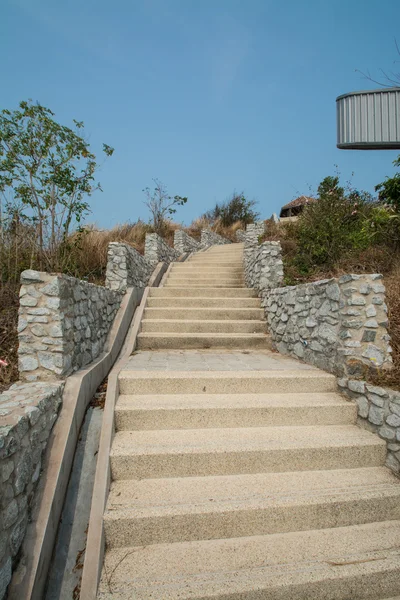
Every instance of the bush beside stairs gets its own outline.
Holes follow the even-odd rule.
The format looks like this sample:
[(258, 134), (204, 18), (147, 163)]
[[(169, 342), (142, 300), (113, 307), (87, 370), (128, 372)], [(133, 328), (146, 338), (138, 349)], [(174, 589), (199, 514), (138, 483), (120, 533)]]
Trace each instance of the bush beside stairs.
[(164, 287), (151, 290), (138, 343), (141, 351), (193, 350), (208, 347), (218, 363), (222, 355), (246, 349), (247, 360), (270, 360), (281, 368), (229, 370), (132, 370), (128, 366), (119, 375), (120, 393), (115, 412), (116, 432), (110, 455), (112, 483), (104, 520), (106, 555), (97, 598), (113, 600), (377, 600), (400, 599), (400, 481), (384, 466), (386, 447), (380, 438), (356, 426), (356, 406), (338, 395), (334, 376), (268, 351), (269, 343), (259, 299), (243, 285), (242, 245), (234, 244), (195, 255), (187, 263), (173, 265)]

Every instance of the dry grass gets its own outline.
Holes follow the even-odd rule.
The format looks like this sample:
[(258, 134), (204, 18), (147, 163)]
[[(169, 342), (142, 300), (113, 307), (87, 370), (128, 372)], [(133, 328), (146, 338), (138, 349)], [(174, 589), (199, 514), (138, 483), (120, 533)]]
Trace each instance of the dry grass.
[[(107, 261), (107, 250), (110, 242), (123, 242), (128, 244), (135, 248), (140, 254), (144, 254), (146, 232), (147, 234), (153, 232), (152, 227), (142, 221), (131, 224), (119, 225), (110, 230), (99, 230), (94, 227), (87, 227), (82, 234), (77, 234), (71, 237), (71, 245), (70, 260), (66, 272), (70, 275), (96, 283), (104, 285)], [(169, 245), (173, 246), (174, 232), (180, 226), (170, 221), (165, 221), (161, 234), (164, 239)]]
[(131, 224), (118, 225), (109, 230), (99, 230), (94, 227), (87, 227), (82, 234), (76, 234), (70, 238), (71, 245), (70, 260), (67, 270), (68, 274), (97, 283), (104, 283), (107, 261), (107, 250), (110, 242), (124, 242), (129, 244), (138, 250), (142, 254), (144, 253), (145, 235), (152, 230), (149, 226), (141, 221)]
[(0, 358), (4, 360), (8, 363), (7, 367), (0, 366), (0, 393), (4, 390), (12, 383), (18, 379), (18, 357), (17, 353), (18, 345), (17, 331), (18, 309), (18, 298), (19, 284), (6, 283), (8, 284), (0, 284)]
[(240, 220), (230, 226), (226, 226), (222, 225), (221, 220), (217, 219), (213, 224), (210, 220), (203, 216), (193, 221), (190, 226), (184, 229), (190, 236), (199, 241), (201, 236), (201, 229), (210, 229), (216, 233), (234, 242), (236, 241), (236, 232), (241, 229), (245, 229), (245, 225), (244, 227)]
[(375, 384), (391, 387), (400, 391), (400, 258), (395, 263), (391, 273), (385, 276), (384, 281), (386, 288), (386, 301), (388, 306), (389, 328), (389, 332), (391, 336), (391, 344), (393, 351), (392, 357), (393, 359), (393, 368), (389, 371), (380, 371), (371, 375)]
[(236, 241), (236, 232), (241, 229), (245, 229), (240, 221), (238, 221), (233, 224), (229, 226), (224, 226), (219, 219), (214, 224), (212, 228), (216, 233), (234, 242)]

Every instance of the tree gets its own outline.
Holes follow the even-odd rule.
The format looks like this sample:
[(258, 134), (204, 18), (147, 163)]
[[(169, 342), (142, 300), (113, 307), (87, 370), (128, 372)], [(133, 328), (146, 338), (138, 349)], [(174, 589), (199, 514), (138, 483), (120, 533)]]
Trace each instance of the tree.
[(163, 183), (159, 180), (155, 178), (153, 181), (155, 185), (153, 192), (148, 187), (143, 190), (146, 197), (145, 205), (147, 206), (151, 214), (151, 223), (156, 233), (161, 235), (166, 218), (176, 213), (176, 207), (184, 205), (188, 201), (187, 197), (183, 197), (176, 195), (172, 197), (168, 193)]
[(259, 217), (259, 213), (254, 210), (254, 206), (258, 203), (254, 200), (247, 200), (243, 192), (237, 193), (234, 191), (229, 199), (221, 204), (216, 204), (214, 208), (202, 216), (212, 222), (219, 220), (223, 226), (228, 227), (239, 221), (244, 225), (254, 222)]
[[(384, 203), (390, 206), (398, 213), (400, 213), (400, 172), (397, 172), (392, 178), (386, 177), (384, 181), (379, 184), (375, 186), (375, 191), (379, 191), (379, 200)], [(399, 157), (392, 162), (394, 166), (400, 167), (400, 154)]]
[[(362, 74), (365, 78), (374, 83), (383, 87), (389, 87), (398, 88), (400, 85), (400, 72), (392, 71), (387, 71), (383, 69), (379, 69), (384, 79), (383, 80), (375, 79), (370, 75), (369, 71), (365, 72), (356, 69), (356, 71)], [(400, 62), (400, 48), (396, 39), (395, 41), (396, 51), (399, 58), (393, 62), (395, 64)]]
[[(0, 197), (4, 203), (6, 212), (15, 216), (16, 210), (24, 221), (29, 220), (35, 227), (40, 268), (46, 256), (49, 268), (59, 267), (59, 257), (57, 253), (61, 246), (67, 242), (72, 225), (80, 222), (84, 215), (89, 212), (89, 205), (85, 198), (102, 187), (94, 179), (97, 163), (88, 143), (82, 136), (84, 123), (74, 120), (75, 131), (58, 123), (53, 119), (54, 113), (49, 109), (39, 104), (34, 104), (31, 100), (21, 102), (18, 110), (12, 111), (5, 109), (0, 112)], [(103, 150), (106, 156), (112, 156), (114, 149), (103, 143)], [(4, 215), (0, 208), (0, 231), (4, 226)]]
[(334, 195), (339, 198), (343, 197), (344, 193), (344, 188), (339, 186), (339, 176), (326, 176), (321, 182), (318, 187), (318, 196), (323, 198), (327, 195)]

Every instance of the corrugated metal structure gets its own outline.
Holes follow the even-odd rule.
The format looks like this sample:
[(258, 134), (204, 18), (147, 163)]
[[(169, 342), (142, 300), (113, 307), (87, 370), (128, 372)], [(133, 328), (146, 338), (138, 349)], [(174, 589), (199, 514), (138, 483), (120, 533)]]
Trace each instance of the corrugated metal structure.
[(337, 113), (337, 147), (341, 149), (400, 149), (400, 88), (389, 88), (370, 91), (354, 92), (342, 95), (336, 99)]

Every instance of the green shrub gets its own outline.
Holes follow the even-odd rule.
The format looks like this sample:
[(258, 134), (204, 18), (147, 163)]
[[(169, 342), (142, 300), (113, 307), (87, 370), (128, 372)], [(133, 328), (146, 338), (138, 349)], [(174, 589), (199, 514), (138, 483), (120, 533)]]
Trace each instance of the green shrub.
[[(392, 178), (386, 177), (385, 181), (375, 186), (375, 190), (379, 192), (379, 200), (387, 204), (391, 207), (398, 213), (400, 213), (400, 172), (397, 172)], [(400, 155), (393, 163), (394, 166), (400, 167)]]
[(244, 225), (252, 223), (258, 219), (259, 215), (254, 209), (254, 208), (257, 203), (255, 200), (250, 200), (246, 199), (243, 192), (238, 195), (235, 191), (229, 200), (221, 204), (216, 204), (214, 208), (203, 215), (204, 218), (214, 223), (218, 220), (223, 227), (229, 227), (238, 222), (239, 221)]
[(345, 254), (351, 250), (367, 248), (370, 243), (370, 232), (365, 224), (372, 207), (370, 195), (353, 191), (346, 195), (344, 189), (340, 187), (338, 177), (327, 177), (321, 183), (318, 189), (319, 195), (318, 201), (307, 205), (292, 232), (297, 240), (298, 249), (294, 260), (300, 272), (306, 274), (316, 267), (324, 266), (329, 269)]

